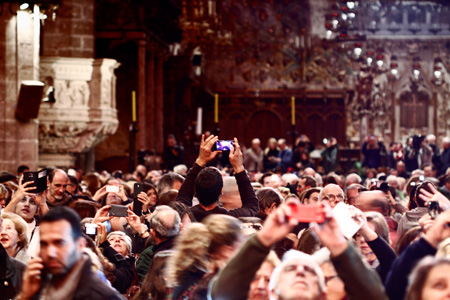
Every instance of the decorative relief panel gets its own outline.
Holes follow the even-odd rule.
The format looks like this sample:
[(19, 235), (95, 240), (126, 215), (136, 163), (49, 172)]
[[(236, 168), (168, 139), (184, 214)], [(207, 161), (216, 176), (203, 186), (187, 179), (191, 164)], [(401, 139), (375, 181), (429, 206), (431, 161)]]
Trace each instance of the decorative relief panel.
[[(40, 74), (41, 78), (49, 87), (53, 83), (55, 99), (55, 103), (42, 103), (39, 115), (39, 149), (40, 155), (48, 165), (51, 161), (51, 154), (55, 154), (54, 164), (61, 166), (61, 154), (72, 156), (76, 153), (87, 152), (117, 130), (118, 124), (115, 95), (116, 81), (114, 71), (119, 65), (114, 59), (90, 59), (54, 58), (46, 57), (41, 59), (41, 67)], [(73, 163), (73, 159), (68, 159), (67, 164)]]

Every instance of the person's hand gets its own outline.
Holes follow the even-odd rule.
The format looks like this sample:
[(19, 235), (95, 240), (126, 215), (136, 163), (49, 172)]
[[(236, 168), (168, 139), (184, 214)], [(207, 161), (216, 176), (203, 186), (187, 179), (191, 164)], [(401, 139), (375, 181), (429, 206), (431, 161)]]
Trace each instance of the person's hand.
[(327, 202), (321, 202), (321, 204), (324, 208), (325, 216), (325, 222), (321, 224), (311, 223), (313, 230), (319, 239), (322, 244), (329, 249), (332, 257), (336, 257), (342, 253), (347, 249), (348, 245), (346, 240), (344, 236), (341, 231), (337, 222), (333, 216), (333, 212), (330, 206)]
[(41, 286), (42, 278), (41, 278), (44, 267), (43, 260), (39, 257), (31, 259), (28, 263), (22, 278), (22, 290), (17, 298), (22, 300), (27, 299), (32, 299), (39, 290)]
[(418, 222), (421, 227), (423, 232), (425, 233), (434, 225), (435, 221), (431, 216), (427, 213), (420, 218)]
[(273, 246), (277, 242), (284, 238), (287, 234), (291, 232), (294, 227), (298, 224), (297, 220), (291, 217), (291, 210), (289, 206), (282, 203), (276, 210), (269, 214), (264, 223), (263, 227), (257, 234), (258, 239), (264, 246), (269, 247)]
[(150, 208), (151, 202), (151, 201), (147, 194), (144, 192), (140, 192), (137, 197), (137, 200), (141, 202), (143, 204), (142, 209), (144, 212), (148, 211), (149, 206)]
[(31, 193), (28, 192), (32, 190), (33, 190), (37, 187), (33, 186), (34, 182), (30, 181), (23, 183), (23, 175), (22, 175), (19, 180), (19, 184), (18, 188), (14, 194), (12, 195), (11, 202), (15, 203), (17, 204), (23, 197), (28, 196), (33, 197), (34, 199), (35, 194)]
[(104, 186), (96, 191), (96, 192), (92, 198), (94, 201), (99, 202), (108, 192), (106, 190), (107, 185), (106, 187), (106, 185)]
[(360, 222), (362, 222), (358, 224), (362, 224), (359, 230), (358, 231), (359, 234), (363, 236), (364, 240), (367, 242), (375, 240), (378, 236), (376, 232), (369, 227), (367, 220), (366, 215), (359, 209), (353, 206), (348, 206), (350, 207), (349, 209), (351, 213), (352, 218)]
[(199, 155), (195, 162), (196, 163), (200, 166), (203, 167), (210, 161), (214, 159), (218, 154), (222, 152), (223, 151), (212, 151), (212, 148), (215, 143), (219, 140), (218, 136), (210, 135), (205, 140), (205, 136), (206, 135), (202, 134), (200, 147), (199, 154)]
[(108, 233), (106, 228), (106, 224), (105, 224), (99, 223), (101, 224), (97, 224), (97, 245), (100, 245), (107, 240), (107, 237)]
[(128, 222), (128, 223), (136, 232), (140, 233), (142, 230), (142, 224), (139, 216), (138, 216), (131, 210), (129, 210), (127, 211), (128, 215), (126, 218)]
[(111, 220), (113, 217), (114, 216), (109, 216), (109, 211), (111, 207), (110, 205), (106, 205), (98, 210), (95, 215), (93, 220), (92, 223), (98, 224), (107, 221)]
[(440, 208), (444, 211), (449, 209), (450, 207), (450, 200), (437, 190), (433, 184), (428, 184), (428, 187), (431, 189), (432, 193), (429, 192), (424, 189), (420, 189), (420, 193), (419, 197), (426, 203), (430, 201), (438, 201), (439, 203)]
[(425, 235), (425, 239), (429, 244), (435, 248), (437, 248), (438, 244), (445, 239), (449, 237), (450, 237), (450, 225), (449, 227), (450, 219), (450, 210), (448, 210), (438, 215), (436, 219), (435, 220), (435, 224), (430, 228), (428, 230)]
[(234, 138), (234, 147), (232, 147), (230, 151), (229, 158), (230, 163), (233, 167), (235, 173), (239, 173), (245, 170), (243, 163), (243, 155), (240, 149), (240, 146), (238, 142), (237, 138)]
[(123, 185), (119, 185), (119, 192), (117, 194), (122, 200), (122, 202), (126, 202), (128, 199), (125, 193), (125, 190)]

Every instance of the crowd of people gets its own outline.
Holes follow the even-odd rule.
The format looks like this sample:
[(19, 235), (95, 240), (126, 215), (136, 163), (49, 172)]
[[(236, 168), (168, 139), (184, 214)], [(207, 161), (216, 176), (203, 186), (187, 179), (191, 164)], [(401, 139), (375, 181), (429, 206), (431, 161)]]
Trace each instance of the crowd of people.
[(164, 171), (139, 164), (132, 173), (106, 171), (85, 173), (81, 170), (52, 168), (30, 173), (26, 166), (19, 166), (17, 174), (0, 171), (0, 299), (225, 299), (236, 300), (341, 299), (447, 299), (450, 295), (450, 231), (450, 149), (450, 139), (444, 138), (441, 152), (434, 136), (413, 136), (404, 150), (400, 143), (392, 143), (388, 149), (374, 136), (369, 136), (362, 147), (362, 167), (342, 172), (337, 160), (339, 150), (335, 138), (327, 139), (320, 166), (309, 158), (315, 146), (303, 134), (291, 150), (285, 140), (270, 139), (265, 150), (258, 139), (253, 139), (251, 147), (244, 149), (235, 137), (230, 151), (217, 151), (214, 146), (219, 140), (218, 135), (202, 135), (195, 163), (189, 168), (182, 164), (183, 150), (170, 135), (164, 157), (172, 170)]

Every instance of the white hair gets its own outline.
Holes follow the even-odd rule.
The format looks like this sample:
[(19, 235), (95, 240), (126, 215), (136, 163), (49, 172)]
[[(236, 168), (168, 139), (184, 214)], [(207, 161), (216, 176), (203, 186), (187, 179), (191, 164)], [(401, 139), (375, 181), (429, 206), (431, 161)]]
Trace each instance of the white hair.
[(123, 237), (124, 241), (126, 245), (127, 251), (128, 249), (128, 254), (130, 254), (132, 249), (132, 242), (130, 237), (123, 232), (121, 231), (114, 231), (110, 233), (109, 233), (107, 237), (107, 239), (108, 241), (110, 237), (116, 235)]
[(181, 175), (186, 175), (188, 169), (186, 165), (182, 164), (178, 165), (176, 165), (173, 169), (174, 172)]
[(431, 142), (435, 142), (436, 140), (436, 136), (432, 134), (430, 134), (426, 136), (426, 141), (430, 143)]
[(445, 137), (442, 139), (443, 143), (445, 143), (450, 144), (450, 137)]
[[(319, 286), (321, 292), (324, 293), (326, 292), (326, 288), (325, 279), (322, 271), (318, 263), (314, 260), (313, 256), (307, 254), (296, 250), (292, 250), (287, 251), (283, 256), (282, 262), (276, 267), (272, 273), (269, 284), (269, 291), (275, 290), (278, 286), (281, 273), (286, 264), (292, 261), (300, 261), (305, 263), (303, 264), (307, 264), (314, 269), (314, 271), (318, 278)], [(270, 300), (277, 300), (271, 296)]]
[(297, 175), (290, 173), (285, 173), (287, 174), (283, 174), (282, 177), (281, 177), (284, 182), (291, 184), (293, 184), (293, 182), (297, 181), (298, 183), (299, 177)]

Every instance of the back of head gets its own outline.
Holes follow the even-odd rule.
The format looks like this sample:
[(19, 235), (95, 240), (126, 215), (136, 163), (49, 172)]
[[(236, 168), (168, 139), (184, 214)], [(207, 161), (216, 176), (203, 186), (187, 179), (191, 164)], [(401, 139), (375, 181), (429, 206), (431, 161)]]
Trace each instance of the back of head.
[(168, 262), (167, 272), (168, 274), (170, 286), (175, 286), (180, 284), (187, 277), (189, 272), (194, 272), (197, 270), (206, 270), (209, 261), (208, 250), (211, 240), (211, 234), (206, 226), (201, 223), (193, 223), (182, 232), (184, 233), (177, 238), (173, 253)]
[(73, 239), (75, 240), (81, 237), (81, 233), (80, 224), (81, 220), (79, 216), (73, 209), (63, 206), (58, 206), (53, 208), (46, 214), (42, 217), (40, 224), (57, 222), (58, 221), (67, 221), (70, 225)]
[(176, 173), (167, 173), (160, 177), (157, 187), (158, 193), (160, 195), (163, 193), (167, 192), (168, 190), (173, 189), (176, 182), (183, 183), (185, 179), (184, 178), (184, 177)]
[(223, 182), (223, 186), (222, 195), (220, 198), (220, 201), (223, 207), (229, 210), (237, 208), (242, 207), (242, 204), (239, 192), (238, 186), (236, 180), (234, 176), (226, 176), (222, 178)]
[(174, 202), (178, 194), (178, 191), (173, 189), (169, 190), (168, 191), (161, 194), (158, 200), (157, 205), (168, 205), (173, 202)]
[(303, 175), (301, 178), (301, 179), (305, 179), (305, 186), (310, 186), (311, 188), (316, 187), (317, 187), (317, 183), (315, 178), (311, 176), (307, 175)]
[(280, 193), (276, 190), (273, 188), (269, 187), (265, 187), (260, 189), (256, 191), (256, 195), (259, 201), (259, 203), (260, 211), (264, 212), (265, 210), (275, 204), (275, 207), (278, 207), (282, 202), (282, 197)]
[(195, 189), (197, 197), (200, 203), (205, 206), (210, 206), (218, 201), (222, 191), (223, 185), (223, 181), (222, 176), (218, 169), (211, 167), (206, 167), (198, 174), (195, 183)]
[(235, 246), (237, 242), (240, 242), (243, 237), (241, 227), (241, 222), (237, 219), (233, 217), (227, 215), (217, 214), (213, 214), (205, 218), (203, 222), (207, 228), (211, 235), (211, 241), (209, 246), (208, 253), (213, 256), (221, 251), (221, 246)]
[(387, 223), (384, 217), (381, 213), (370, 211), (372, 212), (366, 212), (365, 214), (368, 222), (374, 225), (375, 231), (375, 232), (389, 244), (390, 243), (389, 234), (389, 228)]
[(179, 233), (181, 220), (179, 214), (175, 210), (168, 206), (164, 205), (161, 205), (156, 207), (153, 215), (150, 221), (150, 228), (154, 230), (156, 235), (159, 239), (164, 240), (177, 236)]

